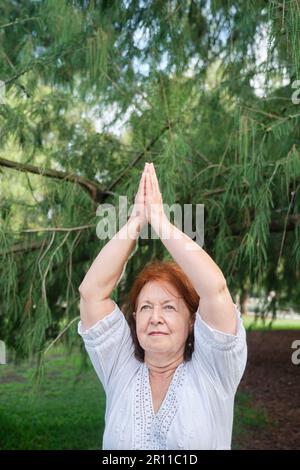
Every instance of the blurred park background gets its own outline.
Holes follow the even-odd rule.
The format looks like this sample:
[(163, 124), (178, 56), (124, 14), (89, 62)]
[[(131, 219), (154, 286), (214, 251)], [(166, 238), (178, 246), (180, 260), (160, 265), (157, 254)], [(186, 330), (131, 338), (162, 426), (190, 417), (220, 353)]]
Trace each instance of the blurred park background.
[[(300, 4), (295, 0), (0, 0), (0, 339), (5, 345), (5, 364), (0, 364), (0, 449), (100, 449), (104, 422), (105, 399), (102, 388), (88, 360), (77, 332), (79, 295), (78, 287), (91, 263), (107, 240), (100, 240), (96, 233), (98, 205), (109, 203), (119, 208), (119, 196), (127, 196), (132, 204), (145, 161), (154, 162), (165, 204), (204, 204), (205, 221), (204, 248), (220, 266), (227, 280), (233, 298), (240, 307), (247, 330), (249, 353), (248, 365), (236, 397), (233, 449), (295, 449), (300, 447), (300, 365), (292, 361), (292, 344), (300, 338)], [(113, 294), (114, 300), (121, 306), (136, 275), (148, 260), (169, 257), (159, 239), (139, 240), (137, 252), (130, 258), (123, 276)]]

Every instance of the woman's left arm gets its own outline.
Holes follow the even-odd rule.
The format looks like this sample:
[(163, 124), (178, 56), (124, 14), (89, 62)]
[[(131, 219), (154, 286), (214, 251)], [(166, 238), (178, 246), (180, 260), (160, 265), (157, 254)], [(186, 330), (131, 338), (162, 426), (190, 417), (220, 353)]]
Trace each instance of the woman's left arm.
[(200, 297), (199, 308), (203, 320), (210, 326), (222, 332), (235, 335), (237, 327), (237, 319), (236, 310), (231, 296), (227, 286), (226, 280), (221, 270), (208, 254), (195, 242), (170, 222), (164, 212), (162, 199), (155, 170), (153, 164), (149, 164), (146, 176), (146, 212), (148, 221), (152, 226), (164, 245), (167, 249), (173, 258), (185, 273)]

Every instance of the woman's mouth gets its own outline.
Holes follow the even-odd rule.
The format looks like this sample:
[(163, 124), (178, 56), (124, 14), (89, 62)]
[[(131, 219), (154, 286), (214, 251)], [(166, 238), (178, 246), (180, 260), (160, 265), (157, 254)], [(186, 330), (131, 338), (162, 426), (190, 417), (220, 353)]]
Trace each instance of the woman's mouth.
[(149, 333), (149, 335), (154, 336), (168, 335), (166, 334), (168, 333), (158, 332), (153, 332)]

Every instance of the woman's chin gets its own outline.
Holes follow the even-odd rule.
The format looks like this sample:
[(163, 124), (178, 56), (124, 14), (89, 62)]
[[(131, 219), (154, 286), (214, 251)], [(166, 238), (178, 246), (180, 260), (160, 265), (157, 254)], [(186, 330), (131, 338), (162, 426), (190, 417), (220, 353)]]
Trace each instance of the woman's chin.
[(165, 346), (161, 345), (156, 345), (158, 346), (152, 347), (154, 346), (148, 347), (145, 349), (145, 353), (156, 354), (165, 354), (169, 352), (169, 351)]

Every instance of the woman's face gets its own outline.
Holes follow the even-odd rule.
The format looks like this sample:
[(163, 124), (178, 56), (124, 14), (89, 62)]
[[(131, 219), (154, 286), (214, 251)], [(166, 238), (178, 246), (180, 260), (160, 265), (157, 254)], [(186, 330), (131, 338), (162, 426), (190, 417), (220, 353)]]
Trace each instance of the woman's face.
[(182, 298), (174, 287), (168, 282), (161, 282), (151, 281), (145, 285), (138, 296), (137, 311), (135, 312), (137, 336), (140, 344), (146, 353), (151, 354), (173, 355), (184, 352), (186, 340), (193, 324), (189, 311)]

